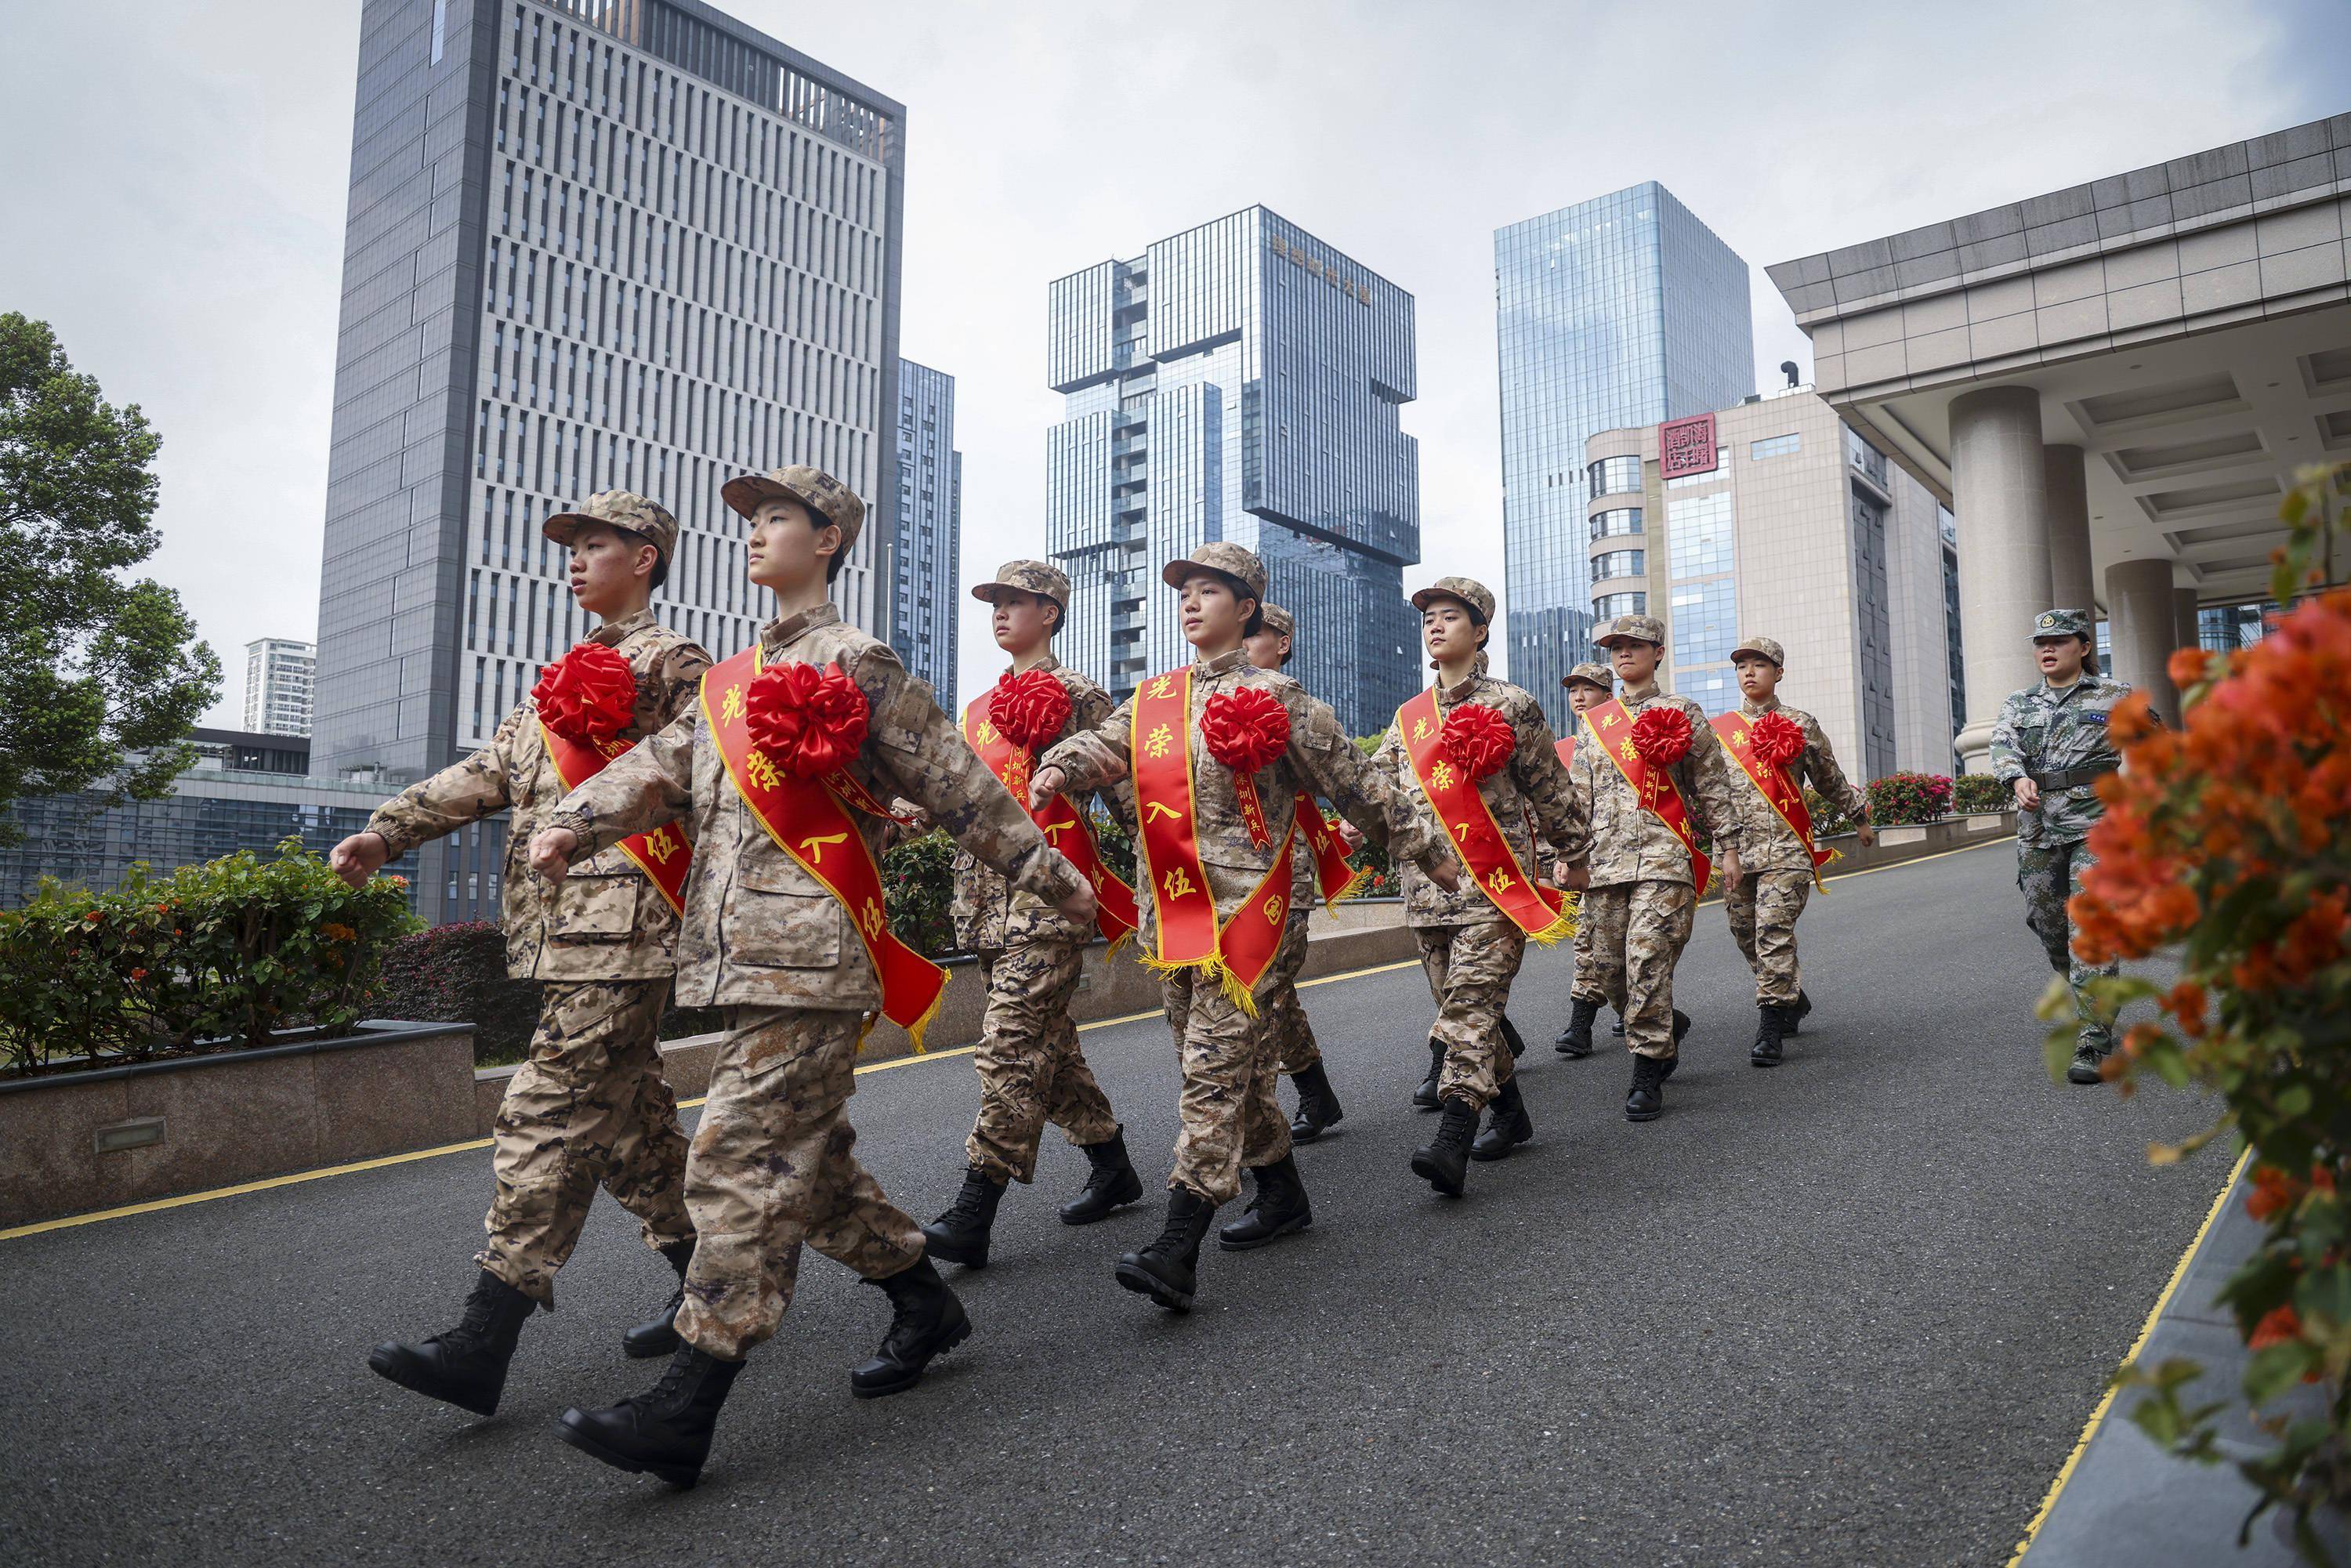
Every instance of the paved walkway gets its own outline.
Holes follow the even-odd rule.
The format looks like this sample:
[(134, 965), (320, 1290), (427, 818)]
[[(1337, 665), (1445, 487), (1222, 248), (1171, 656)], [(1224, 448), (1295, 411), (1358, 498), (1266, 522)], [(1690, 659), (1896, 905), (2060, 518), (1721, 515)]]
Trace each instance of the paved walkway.
[[(651, 1374), (617, 1357), (617, 1333), (664, 1293), (663, 1269), (604, 1204), (559, 1288), (561, 1310), (531, 1324), (499, 1417), (480, 1423), (381, 1383), (362, 1364), (369, 1343), (454, 1322), (487, 1193), (487, 1155), (464, 1153), (1, 1242), (0, 1562), (999, 1563), (1998, 1563), (2007, 1559), (2213, 1198), (2220, 1161), (2152, 1170), (2144, 1146), (2200, 1124), (2198, 1106), (2158, 1092), (2128, 1102), (2047, 1082), (2030, 1009), (2046, 977), (2001, 844), (1836, 882), (1802, 927), (1815, 1015), (1780, 1071), (1746, 1066), (1751, 990), (1717, 907), (1703, 910), (1678, 996), (1698, 1024), (1659, 1123), (1623, 1122), (1624, 1059), (1554, 1057), (1572, 962), (1563, 948), (1531, 956), (1513, 1014), (1535, 1044), (1525, 1080), (1539, 1138), (1447, 1204), (1408, 1174), (1406, 1154), (1434, 1124), (1407, 1108), (1430, 1008), (1415, 969), (1340, 979), (1306, 994), (1350, 1113), (1339, 1134), (1302, 1152), (1317, 1225), (1271, 1250), (1207, 1258), (1199, 1310), (1175, 1319), (1115, 1288), (1109, 1261), (1156, 1230), (1154, 1210), (1071, 1231), (1050, 1211), (1081, 1180), (1082, 1160), (1054, 1144), (1038, 1187), (1007, 1198), (995, 1267), (958, 1281), (978, 1332), (914, 1394), (869, 1406), (844, 1386), (886, 1320), (879, 1295), (814, 1259), (787, 1326), (740, 1382), (702, 1487), (684, 1495), (596, 1467), (549, 1436), (559, 1408), (633, 1392)], [(893, 1195), (927, 1218), (951, 1197), (976, 1091), (967, 1061), (945, 1058), (869, 1072), (853, 1104), (867, 1159)], [(1162, 1026), (1144, 1021), (1089, 1030), (1086, 1048), (1155, 1172), (1173, 1137), (1174, 1067)]]

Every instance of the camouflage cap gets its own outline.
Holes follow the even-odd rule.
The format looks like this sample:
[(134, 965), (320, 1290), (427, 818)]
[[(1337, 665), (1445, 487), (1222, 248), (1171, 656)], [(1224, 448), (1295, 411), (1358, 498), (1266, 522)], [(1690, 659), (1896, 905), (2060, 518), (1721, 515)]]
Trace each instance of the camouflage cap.
[(1295, 619), (1287, 609), (1272, 603), (1264, 603), (1261, 608), (1265, 629), (1279, 635), (1295, 637)]
[(1168, 562), (1163, 570), (1163, 580), (1168, 587), (1180, 589), (1187, 578), (1204, 570), (1221, 575), (1240, 583), (1249, 596), (1255, 599), (1263, 609), (1267, 577), (1265, 566), (1256, 554), (1228, 541), (1208, 541), (1194, 549), (1186, 557)]
[(673, 515), (661, 505), (635, 493), (615, 490), (597, 493), (580, 509), (554, 514), (542, 524), (543, 536), (561, 547), (569, 549), (579, 528), (586, 524), (601, 524), (635, 533), (654, 546), (664, 564), (673, 559), (679, 528)]
[(1784, 652), (1782, 645), (1772, 639), (1761, 636), (1751, 636), (1743, 640), (1733, 648), (1730, 655), (1734, 662), (1740, 653), (1752, 653), (1767, 659), (1776, 666), (1784, 669), (1785, 664)]
[(1595, 646), (1609, 647), (1618, 639), (1644, 642), (1662, 647), (1666, 642), (1664, 627), (1658, 619), (1646, 614), (1632, 614), (1616, 617), (1593, 637)]
[(724, 485), (721, 497), (731, 508), (749, 519), (763, 503), (777, 498), (794, 498), (811, 509), (820, 519), (841, 528), (843, 553), (853, 548), (861, 532), (865, 510), (863, 504), (839, 480), (812, 465), (792, 465), (763, 474), (742, 475)]
[(1434, 584), (1412, 594), (1410, 601), (1415, 609), (1425, 612), (1432, 602), (1441, 599), (1454, 600), (1467, 606), (1480, 625), (1491, 622), (1495, 606), (1494, 595), (1482, 584), (1467, 577), (1448, 576), (1437, 580)]
[(1605, 665), (1594, 663), (1579, 663), (1573, 666), (1561, 683), (1563, 687), (1580, 682), (1596, 686), (1604, 692), (1613, 693), (1615, 684), (1614, 673)]
[(999, 590), (1009, 589), (1046, 598), (1067, 611), (1071, 588), (1066, 575), (1044, 561), (1020, 559), (1003, 564), (992, 580), (973, 585), (970, 591), (973, 598), (993, 602)]
[(2036, 639), (2050, 636), (2075, 635), (2095, 643), (2095, 631), (2090, 611), (2079, 609), (2053, 609), (2041, 613), (2035, 620), (2032, 635)]

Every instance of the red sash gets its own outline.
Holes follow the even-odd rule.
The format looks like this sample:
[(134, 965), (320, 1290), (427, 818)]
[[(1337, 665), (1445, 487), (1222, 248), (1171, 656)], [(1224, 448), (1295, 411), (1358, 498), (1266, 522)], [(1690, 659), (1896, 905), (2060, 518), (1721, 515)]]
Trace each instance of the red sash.
[(1163, 971), (1188, 968), (1222, 984), (1226, 995), (1250, 1018), (1259, 1016), (1253, 990), (1280, 948), (1290, 900), (1294, 833), (1284, 840), (1273, 866), (1220, 929), (1199, 853), (1191, 753), (1190, 671), (1188, 667), (1148, 680), (1134, 696), (1130, 740), (1144, 866), (1155, 902), (1156, 954), (1144, 956), (1145, 965)]
[(1029, 813), (1054, 847), (1068, 859), (1095, 889), (1099, 904), (1098, 928), (1115, 952), (1137, 929), (1139, 915), (1134, 890), (1103, 864), (1091, 828), (1066, 796), (1055, 795), (1044, 808), (1029, 808), (1029, 788), (1035, 759), (1026, 748), (1017, 746), (995, 728), (985, 709), (993, 693), (974, 699), (963, 715), (963, 734), (975, 753)]
[(706, 672), (700, 690), (705, 715), (728, 777), (772, 840), (847, 909), (878, 976), (883, 998), (882, 1014), (906, 1030), (917, 1053), (923, 1051), (923, 1034), (940, 1006), (947, 973), (900, 940), (890, 928), (879, 868), (848, 804), (883, 816), (870, 793), (842, 772), (820, 780), (797, 779), (779, 768), (750, 741), (746, 716), (745, 690), (763, 667), (763, 650), (757, 644)]
[(1802, 793), (1787, 768), (1768, 766), (1753, 754), (1749, 729), (1750, 721), (1744, 714), (1733, 713), (1714, 717), (1710, 722), (1730, 755), (1738, 761), (1750, 780), (1793, 832), (1810, 857), (1816, 885), (1825, 894), (1818, 868), (1839, 857), (1837, 851), (1815, 849), (1813, 823)]
[(1311, 791), (1300, 791), (1295, 800), (1293, 838), (1302, 836), (1314, 861), (1317, 889), (1327, 909), (1356, 894), (1369, 881), (1370, 873), (1352, 866), (1336, 831)]
[(1490, 903), (1537, 942), (1548, 946), (1574, 934), (1574, 918), (1564, 913), (1555, 893), (1541, 888), (1516, 859), (1475, 780), (1443, 755), (1441, 725), (1434, 688), (1425, 689), (1396, 710), (1395, 724), (1416, 775), (1454, 850)]
[(1576, 738), (1573, 734), (1554, 740), (1555, 752), (1562, 767), (1572, 768), (1576, 744)]
[(1668, 768), (1653, 768), (1639, 756), (1632, 738), (1633, 720), (1619, 698), (1613, 697), (1586, 710), (1582, 716), (1598, 748), (1624, 776), (1642, 805), (1657, 817), (1684, 846), (1691, 857), (1695, 887), (1703, 894), (1711, 878), (1711, 862), (1698, 851), (1684, 799)]
[[(665, 825), (625, 839), (617, 846), (640, 868), (674, 910), (681, 914), (692, 851), (681, 833)], [(559, 737), (542, 722), (539, 727), (543, 744), (559, 780), (567, 793), (602, 770), (611, 759), (630, 750), (634, 743), (611, 737), (592, 747)]]

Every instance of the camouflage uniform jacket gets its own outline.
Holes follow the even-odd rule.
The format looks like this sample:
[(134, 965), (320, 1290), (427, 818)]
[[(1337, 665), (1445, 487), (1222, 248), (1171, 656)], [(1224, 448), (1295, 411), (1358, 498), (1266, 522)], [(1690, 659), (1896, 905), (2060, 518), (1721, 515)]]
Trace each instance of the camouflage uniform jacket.
[[(1263, 879), (1295, 825), (1295, 796), (1304, 788), (1321, 794), (1398, 861), (1421, 860), (1437, 848), (1392, 785), (1345, 734), (1332, 710), (1285, 674), (1257, 669), (1238, 649), (1192, 665), (1190, 747), (1199, 854), (1220, 921), (1228, 918)], [(1201, 736), (1201, 716), (1209, 698), (1248, 685), (1259, 685), (1279, 697), (1291, 717), (1289, 751), (1254, 776), (1270, 843), (1255, 845), (1242, 823), (1232, 774), (1212, 756)], [(1130, 776), (1133, 696), (1101, 725), (1065, 739), (1047, 752), (1042, 763), (1063, 769), (1071, 793), (1102, 789)], [(1140, 883), (1136, 889), (1146, 931), (1155, 923), (1155, 900)]]
[[(1739, 842), (1743, 873), (1791, 871), (1810, 873), (1813, 865), (1799, 839), (1735, 758), (1725, 756), (1733, 800), (1740, 818)], [(1750, 720), (1772, 711), (1796, 724), (1804, 735), (1805, 749), (1790, 769), (1801, 789), (1807, 783), (1847, 818), (1858, 823), (1867, 820), (1867, 797), (1848, 779), (1834, 757), (1832, 743), (1813, 716), (1784, 705), (1774, 696), (1762, 702), (1742, 701), (1739, 713)]]
[[(958, 945), (967, 951), (1001, 950), (1015, 942), (1040, 939), (1090, 941), (1093, 928), (1081, 929), (1050, 904), (1012, 885), (967, 850), (958, 849), (953, 863), (954, 889), (950, 912)], [(1070, 694), (1071, 716), (1054, 741), (1098, 726), (1113, 706), (1108, 694), (1092, 680), (1049, 655), (1033, 668), (1051, 672)], [(1086, 813), (1086, 796), (1074, 791), (1068, 798), (1082, 817)], [(1132, 812), (1121, 812), (1113, 796), (1113, 812), (1125, 821)]]
[[(650, 979), (672, 974), (678, 919), (669, 903), (622, 851), (611, 848), (578, 865), (560, 891), (550, 889), (528, 866), (528, 841), (565, 791), (546, 749), (534, 706), (528, 698), (502, 722), (490, 742), (468, 758), (412, 786), (376, 810), (367, 826), (382, 836), (392, 857), (510, 807), (499, 898), (510, 976), (548, 980)], [(701, 674), (713, 661), (701, 647), (643, 612), (600, 625), (586, 640), (612, 647), (628, 660), (637, 683), (637, 706), (621, 738), (641, 742), (694, 706)]]
[[(2115, 768), (2120, 760), (2106, 730), (2113, 710), (2132, 690), (2126, 684), (2085, 671), (2074, 685), (2058, 689), (2044, 681), (2011, 695), (2003, 705), (1990, 740), (1991, 772), (2007, 786), (2029, 772), (2035, 775), (2088, 767)], [(2059, 789), (2043, 789), (2039, 810), (2018, 813), (2020, 848), (2069, 843), (2083, 840), (2105, 812), (2092, 782)]]
[[(1594, 888), (1644, 881), (1693, 883), (1693, 870), (1688, 852), (1651, 810), (1644, 806), (1618, 767), (1593, 743), (1591, 727), (1581, 720), (1571, 773), (1580, 804), (1588, 810), (1590, 883)], [(1727, 758), (1700, 706), (1687, 697), (1666, 695), (1654, 682), (1639, 686), (1625, 685), (1618, 695), (1625, 713), (1635, 719), (1652, 707), (1667, 704), (1682, 709), (1690, 719), (1694, 736), (1689, 752), (1669, 770), (1687, 807), (1690, 827), (1700, 839), (1713, 839), (1712, 855), (1739, 847), (1738, 821), (1729, 772), (1737, 767)], [(1610, 734), (1612, 744), (1629, 738)]]
[[(545, 824), (572, 829), (584, 853), (667, 821), (684, 820), (695, 850), (678, 952), (676, 997), (680, 1004), (873, 1010), (881, 1005), (878, 977), (844, 906), (770, 838), (729, 779), (699, 702), (691, 712), (566, 797)], [(1076, 893), (1081, 880), (998, 782), (979, 765), (955, 726), (886, 645), (841, 621), (837, 607), (827, 604), (769, 623), (760, 632), (767, 661), (837, 664), (859, 685), (869, 704), (869, 732), (849, 773), (879, 800), (901, 795), (925, 809), (948, 834), (1031, 894), (1055, 902)], [(890, 822), (852, 813), (878, 859)]]
[[(1464, 704), (1478, 703), (1502, 713), (1516, 733), (1516, 749), (1509, 764), (1479, 782), (1478, 789), (1519, 863), (1533, 877), (1548, 878), (1548, 864), (1537, 862), (1537, 835), (1562, 858), (1581, 858), (1589, 841), (1588, 826), (1568, 773), (1557, 758), (1554, 736), (1534, 698), (1522, 688), (1477, 672), (1455, 686), (1436, 689), (1440, 718)], [(1447, 894), (1416, 865), (1401, 867), (1408, 925), (1416, 926), (1468, 925), (1501, 917), (1494, 904), (1465, 877), (1458, 891)], [(1443, 837), (1433, 809), (1414, 768), (1403, 737), (1392, 723), (1373, 757), (1374, 765), (1389, 774), (1416, 816), (1432, 836)]]

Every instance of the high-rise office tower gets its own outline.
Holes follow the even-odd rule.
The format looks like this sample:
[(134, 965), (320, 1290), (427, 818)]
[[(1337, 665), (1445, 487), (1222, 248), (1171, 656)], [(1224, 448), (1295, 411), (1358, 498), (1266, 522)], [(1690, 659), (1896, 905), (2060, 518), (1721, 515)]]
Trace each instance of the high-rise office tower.
[(266, 638), (247, 643), (248, 663), (246, 679), (245, 729), (251, 733), (308, 737), (311, 730), (315, 644), (287, 639)]
[(1568, 716), (1561, 681), (1573, 663), (1587, 659), (1594, 616), (1587, 549), (1591, 540), (1584, 444), (1598, 431), (1650, 423), (1733, 405), (1755, 391), (1747, 265), (1658, 183), (1646, 183), (1499, 229), (1495, 237), (1503, 476), (1508, 642), (1511, 679), (1538, 696), (1555, 727)]
[(1123, 697), (1148, 674), (1186, 661), (1173, 593), (1160, 583), (1161, 566), (1206, 540), (1228, 539), (1255, 550), (1268, 566), (1270, 598), (1295, 612), (1300, 629), (1290, 670), (1356, 734), (1381, 730), (1418, 685), (1417, 620), (1404, 598), (1402, 569), (1419, 560), (1417, 443), (1400, 430), (1398, 409), (1416, 394), (1414, 298), (1264, 207), (1253, 207), (1155, 243), (1136, 259), (1104, 261), (1050, 285), (1048, 382), (1066, 396), (1065, 419), (1048, 432), (1047, 527), (1050, 551), (1071, 576), (1073, 601), (1061, 655)]
[[(765, 611), (744, 578), (744, 525), (718, 497), (729, 475), (808, 462), (837, 475), (869, 503), (869, 525), (834, 593), (848, 618), (885, 636), (895, 494), (903, 108), (695, 0), (366, 0), (363, 10), (320, 604), (313, 769), (397, 785), (443, 766), (487, 737), (549, 663), (589, 629), (565, 589), (563, 559), (538, 533), (543, 517), (609, 487), (642, 491), (672, 509), (683, 534), (655, 611), (723, 657), (753, 636)], [(465, 918), (496, 910), (504, 826), (496, 821), (425, 848), (412, 871), (428, 920)]]
[(897, 500), (898, 529), (894, 564), (893, 644), (912, 673), (933, 685), (942, 706), (956, 714), (961, 453), (955, 449), (955, 379), (950, 375), (902, 359), (898, 386)]

